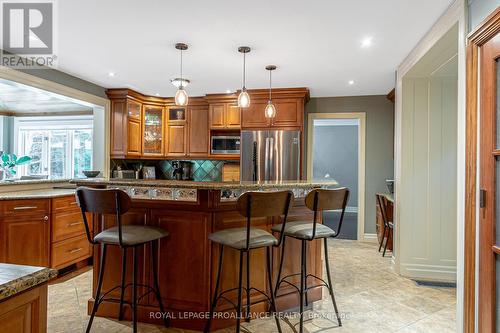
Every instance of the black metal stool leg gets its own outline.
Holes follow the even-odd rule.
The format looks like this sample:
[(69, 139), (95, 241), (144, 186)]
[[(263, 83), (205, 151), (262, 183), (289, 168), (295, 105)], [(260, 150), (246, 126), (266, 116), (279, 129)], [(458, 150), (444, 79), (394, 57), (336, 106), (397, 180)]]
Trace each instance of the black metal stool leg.
[(280, 323), (279, 316), (277, 311), (275, 297), (273, 287), (274, 289), (274, 286), (272, 282), (272, 277), (271, 256), (271, 249), (272, 248), (268, 247), (266, 249), (267, 273), (269, 288), (271, 303), (272, 314), (275, 318), (276, 323), (278, 330), (279, 333), (283, 332), (282, 331)]
[(245, 320), (246, 322), (250, 322), (250, 251), (247, 251), (246, 256), (246, 311)]
[(137, 249), (135, 246), (132, 248), (133, 252), (133, 278), (132, 283), (133, 287), (132, 300), (132, 315), (133, 329), (133, 333), (137, 333)]
[(126, 269), (126, 256), (127, 248), (125, 247), (123, 248), (122, 249), (122, 265), (121, 286), (120, 302), (119, 317), (119, 321), (123, 321), (123, 311), (125, 287)]
[(301, 269), (300, 290), (300, 312), (299, 333), (303, 333), (303, 329), (304, 315), (303, 316), (304, 308), (304, 301), (305, 279), (305, 258), (306, 254), (305, 251), (306, 241), (302, 239), (301, 252)]
[(328, 288), (330, 295), (331, 296), (334, 308), (337, 318), (339, 326), (342, 326), (342, 324), (337, 305), (335, 299), (332, 286), (330, 269), (329, 265), (328, 252), (328, 247), (327, 238), (324, 238), (324, 242), (325, 260), (326, 269), (328, 282)]
[(155, 295), (158, 301), (160, 310), (163, 318), (164, 324), (165, 327), (169, 327), (169, 317), (168, 319), (167, 314), (165, 311), (162, 300), (160, 290), (158, 279), (157, 258), (157, 244), (156, 242), (160, 243), (160, 239), (156, 241), (152, 241), (150, 245), (152, 262), (153, 278), (154, 283)]
[(107, 245), (105, 244), (101, 244), (101, 248), (102, 248), (100, 261), (99, 272), (98, 281), (97, 285), (95, 298), (93, 306), (91, 315), (86, 329), (86, 333), (89, 333), (97, 310), (99, 305), (99, 302), (103, 280), (104, 272), (105, 268), (106, 254)]
[(385, 246), (384, 245), (383, 257), (385, 257), (386, 252), (389, 240), (389, 239), (393, 238), (391, 236), (391, 230), (389, 227), (388, 230)]
[(384, 242), (386, 231), (386, 226), (384, 225), (382, 236), (381, 243), (380, 241), (378, 252), (380, 252), (383, 244)]
[(236, 328), (236, 333), (240, 333), (241, 310), (242, 296), (242, 280), (243, 260), (243, 251), (240, 251), (240, 255), (239, 274), (238, 297), (238, 300), (236, 312), (237, 317)]
[(283, 264), (284, 260), (285, 242), (287, 237), (284, 237), (281, 246), (281, 254), (280, 263), (278, 271), (276, 286), (274, 291), (274, 295), (276, 296), (278, 292), (280, 282), (282, 271)]
[(220, 252), (218, 269), (217, 273), (216, 282), (213, 298), (212, 303), (210, 309), (209, 316), (204, 329), (204, 333), (208, 333), (210, 329), (210, 326), (214, 311), (217, 304), (218, 295), (218, 291), (220, 282), (222, 265), (223, 259), (223, 254), (224, 246), (220, 244)]
[(305, 287), (305, 305), (308, 306), (309, 304), (308, 299), (307, 282), (307, 244), (305, 247), (304, 253), (305, 251), (304, 260), (304, 265)]

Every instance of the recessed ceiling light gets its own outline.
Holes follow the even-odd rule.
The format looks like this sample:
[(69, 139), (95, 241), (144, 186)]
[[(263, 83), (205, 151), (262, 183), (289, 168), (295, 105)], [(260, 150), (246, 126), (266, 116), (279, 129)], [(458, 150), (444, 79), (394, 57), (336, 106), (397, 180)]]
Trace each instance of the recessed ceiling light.
[(372, 44), (372, 37), (365, 37), (361, 42), (361, 47), (366, 48), (370, 47)]
[(354, 85), (355, 82), (353, 80), (349, 80), (348, 83), (350, 85)]
[(159, 93), (155, 93), (155, 96), (160, 96), (160, 94)]
[(108, 75), (110, 77), (114, 77), (115, 75), (115, 73), (113, 72), (109, 72)]
[(227, 89), (226, 92), (228, 94), (230, 94), (232, 91), (229, 89)]

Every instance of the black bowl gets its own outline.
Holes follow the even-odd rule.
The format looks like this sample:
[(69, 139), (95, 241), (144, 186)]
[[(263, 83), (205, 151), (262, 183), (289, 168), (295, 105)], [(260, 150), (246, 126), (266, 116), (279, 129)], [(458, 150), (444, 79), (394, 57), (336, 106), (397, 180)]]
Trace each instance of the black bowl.
[(100, 171), (94, 171), (86, 170), (88, 171), (83, 171), (83, 174), (88, 178), (93, 178), (97, 177), (100, 173)]

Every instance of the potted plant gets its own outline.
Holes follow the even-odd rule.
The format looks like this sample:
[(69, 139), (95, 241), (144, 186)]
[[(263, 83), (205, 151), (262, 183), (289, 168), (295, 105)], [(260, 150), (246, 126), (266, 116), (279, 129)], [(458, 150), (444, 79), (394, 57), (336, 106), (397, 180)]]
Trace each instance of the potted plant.
[(17, 172), (15, 169), (18, 166), (26, 164), (30, 162), (32, 158), (28, 156), (23, 156), (18, 158), (15, 154), (5, 154), (5, 153), (1, 155), (0, 164), (0, 170), (3, 174), (3, 180), (7, 180), (11, 179), (15, 176)]

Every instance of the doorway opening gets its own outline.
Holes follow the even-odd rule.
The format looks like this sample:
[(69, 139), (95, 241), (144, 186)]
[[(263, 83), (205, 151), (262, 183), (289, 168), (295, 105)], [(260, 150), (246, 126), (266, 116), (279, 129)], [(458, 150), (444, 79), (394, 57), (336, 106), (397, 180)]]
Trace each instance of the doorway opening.
[[(342, 230), (338, 237), (345, 239), (364, 240), (365, 164), (365, 113), (309, 113), (308, 154), (308, 179), (314, 181), (329, 181), (333, 180), (350, 189), (350, 196), (347, 206)], [(339, 211), (328, 211), (323, 213), (323, 223), (337, 230), (338, 217)]]

